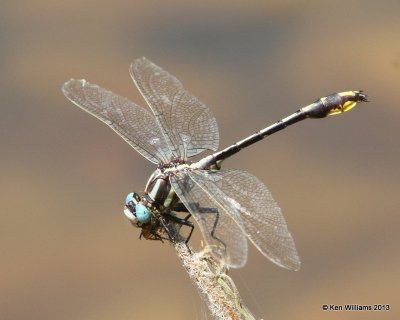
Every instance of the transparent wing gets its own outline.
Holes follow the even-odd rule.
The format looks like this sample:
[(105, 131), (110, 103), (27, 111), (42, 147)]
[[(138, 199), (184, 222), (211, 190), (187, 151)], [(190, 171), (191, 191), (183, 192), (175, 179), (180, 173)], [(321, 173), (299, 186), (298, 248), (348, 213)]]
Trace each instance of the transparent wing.
[[(296, 270), (300, 269), (300, 260), (296, 250), (295, 244), (282, 214), (281, 210), (264, 184), (256, 177), (244, 171), (233, 169), (228, 170), (212, 171), (198, 170), (190, 171), (189, 175), (204, 192), (224, 209), (225, 212), (230, 215), (232, 219), (238, 222), (238, 225), (262, 254), (278, 265), (289, 269)], [(225, 226), (218, 224), (217, 231), (221, 228), (225, 229)]]
[[(240, 216), (235, 216), (235, 213), (228, 213), (225, 208), (198, 184), (196, 183), (187, 175), (188, 171), (181, 171), (171, 177), (171, 184), (181, 201), (188, 209), (196, 221), (202, 233), (206, 244), (210, 247), (215, 258), (232, 267), (237, 268), (244, 266), (247, 260), (247, 254), (248, 248), (246, 235), (244, 234)], [(212, 233), (215, 228), (215, 234)]]
[(216, 151), (219, 143), (219, 134), (216, 120), (206, 105), (204, 104), (184, 89), (180, 81), (173, 76), (145, 58), (141, 58), (134, 61), (130, 67), (130, 73), (134, 82), (138, 88), (155, 115), (167, 142), (173, 156), (185, 159), (198, 154), (207, 149)]
[(79, 80), (71, 79), (63, 85), (62, 90), (65, 96), (76, 105), (105, 123), (118, 133), (122, 138), (142, 155), (153, 163), (167, 162), (171, 157), (170, 151), (158, 124), (153, 116), (150, 112), (127, 99), (116, 94), (101, 87), (90, 83), (85, 80)]

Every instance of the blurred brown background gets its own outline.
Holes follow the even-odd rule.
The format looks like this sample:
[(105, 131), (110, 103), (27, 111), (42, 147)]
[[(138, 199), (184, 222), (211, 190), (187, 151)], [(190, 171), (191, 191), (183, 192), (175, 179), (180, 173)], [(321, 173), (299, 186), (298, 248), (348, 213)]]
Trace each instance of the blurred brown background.
[[(286, 1), (220, 2), (154, 1), (0, 1), (0, 141), (1, 145), (0, 174), (1, 241), (0, 246), (0, 319), (86, 319), (205, 319), (205, 308), (171, 248), (166, 244), (138, 240), (139, 230), (132, 228), (121, 212), (127, 192), (142, 190), (153, 167), (105, 125), (72, 105), (61, 93), (61, 84), (72, 77), (84, 78), (145, 105), (129, 77), (128, 66), (134, 58), (145, 56), (178, 77), (189, 90), (210, 106), (219, 123), (222, 147), (241, 139), (320, 97), (336, 91), (363, 89), (370, 95), (371, 101), (342, 116), (319, 121), (307, 121), (278, 134), (239, 154), (224, 165), (248, 170), (266, 183), (282, 208), (302, 259), (302, 269), (298, 272), (287, 271), (273, 265), (252, 247), (246, 267), (231, 272), (246, 303), (260, 319), (399, 319), (400, 260), (399, 167), (400, 2), (396, 1)], [(322, 312), (322, 304), (391, 304), (389, 312)]]

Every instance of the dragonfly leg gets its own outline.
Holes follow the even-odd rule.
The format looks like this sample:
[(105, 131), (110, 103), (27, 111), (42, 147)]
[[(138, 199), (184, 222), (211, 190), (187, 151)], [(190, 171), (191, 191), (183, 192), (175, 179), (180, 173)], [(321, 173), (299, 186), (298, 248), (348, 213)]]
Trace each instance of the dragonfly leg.
[(224, 248), (225, 252), (226, 250), (226, 246), (225, 242), (217, 237), (215, 233), (216, 233), (216, 230), (220, 215), (220, 214), (217, 208), (210, 208), (202, 207), (198, 207), (198, 211), (201, 213), (208, 214), (214, 214), (215, 216), (215, 221), (214, 221), (211, 233), (211, 237), (217, 241), (221, 243)]
[[(192, 205), (196, 207), (201, 213), (218, 213), (218, 209), (216, 208), (201, 207), (200, 208), (199, 203), (195, 202), (194, 203), (190, 203), (190, 205)], [(184, 212), (191, 213), (190, 212), (184, 204), (179, 202), (174, 206), (173, 211), (180, 212)], [(188, 216), (184, 218), (186, 220), (192, 215), (190, 214)]]
[(184, 219), (180, 218), (169, 213), (165, 213), (164, 216), (165, 217), (169, 220), (178, 224), (187, 226), (191, 228), (191, 229), (188, 236), (185, 241), (186, 245), (188, 243), (191, 237), (194, 230), (194, 224), (190, 221), (187, 220), (190, 218), (191, 214), (187, 215)]
[(169, 239), (171, 242), (175, 242), (175, 238), (172, 233), (169, 227), (163, 217), (161, 215), (157, 217), (157, 218), (163, 228), (167, 234)]
[(216, 216), (212, 231), (211, 232), (211, 236), (216, 240), (220, 242), (223, 246), (225, 251), (226, 251), (226, 246), (225, 242), (220, 239), (215, 235), (216, 229), (219, 219), (219, 214), (220, 216), (218, 209), (214, 209), (217, 211), (215, 212), (208, 212), (210, 213), (214, 213)]
[(164, 240), (169, 240), (169, 238), (165, 237), (164, 237), (156, 232), (157, 231), (146, 230), (142, 229), (141, 234), (140, 232), (139, 238), (141, 241), (142, 237), (146, 239), (147, 240), (152, 240), (161, 241), (163, 244), (164, 242)]
[[(216, 216), (211, 233), (212, 238), (219, 242), (223, 245), (225, 251), (226, 249), (226, 244), (220, 239), (215, 235), (216, 229), (219, 219), (219, 212), (217, 208), (201, 207), (200, 208), (199, 203), (190, 203), (190, 205), (195, 205), (193, 206), (197, 207), (198, 212), (206, 214), (215, 214)], [(190, 212), (184, 219), (182, 219), (175, 217), (174, 218), (181, 220), (176, 222), (181, 224), (190, 226), (192, 228), (188, 237), (186, 241), (185, 240), (186, 244), (189, 240), (191, 236), (194, 229), (194, 227), (192, 223), (188, 224), (182, 222), (184, 221), (189, 222), (187, 221), (191, 216)], [(184, 212), (189, 212), (189, 211), (186, 206), (181, 203), (177, 203), (174, 207), (173, 211)]]
[(180, 212), (189, 212), (189, 211), (183, 203), (179, 202), (173, 207), (173, 211)]

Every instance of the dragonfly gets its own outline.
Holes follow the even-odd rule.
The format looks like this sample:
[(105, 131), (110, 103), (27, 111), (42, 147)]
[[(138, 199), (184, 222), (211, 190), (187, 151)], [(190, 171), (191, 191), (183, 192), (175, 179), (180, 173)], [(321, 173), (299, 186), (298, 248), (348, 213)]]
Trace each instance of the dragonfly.
[[(76, 105), (105, 123), (146, 159), (158, 166), (150, 177), (142, 193), (132, 192), (127, 195), (124, 208), (125, 215), (135, 227), (141, 228), (141, 237), (150, 240), (189, 241), (195, 226), (190, 217), (194, 218), (212, 255), (228, 267), (239, 268), (246, 264), (248, 253), (248, 239), (266, 257), (278, 266), (297, 271), (301, 264), (294, 241), (280, 208), (263, 182), (253, 175), (243, 170), (221, 168), (221, 163), (241, 150), (286, 127), (302, 120), (324, 118), (329, 115), (340, 114), (351, 109), (360, 102), (368, 101), (367, 95), (361, 90), (336, 93), (323, 97), (248, 137), (218, 151), (219, 132), (216, 120), (208, 107), (185, 89), (178, 79), (144, 57), (133, 61), (129, 70), (134, 83), (150, 108), (151, 112), (127, 99), (88, 81), (71, 79), (63, 85), (62, 90), (65, 96)], [(197, 161), (192, 159), (207, 150), (211, 153)], [(185, 237), (182, 231), (183, 227), (188, 228)]]

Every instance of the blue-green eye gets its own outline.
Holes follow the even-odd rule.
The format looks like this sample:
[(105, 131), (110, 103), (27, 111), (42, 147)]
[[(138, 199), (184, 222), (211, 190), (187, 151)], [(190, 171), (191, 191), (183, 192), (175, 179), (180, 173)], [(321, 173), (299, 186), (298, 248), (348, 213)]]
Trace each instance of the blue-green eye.
[(138, 218), (139, 223), (145, 223), (149, 221), (151, 216), (150, 212), (147, 207), (140, 203), (138, 203), (135, 205), (135, 209), (137, 220)]
[(125, 205), (128, 206), (128, 205), (131, 201), (132, 203), (134, 199), (134, 193), (132, 192), (128, 194), (125, 201)]

